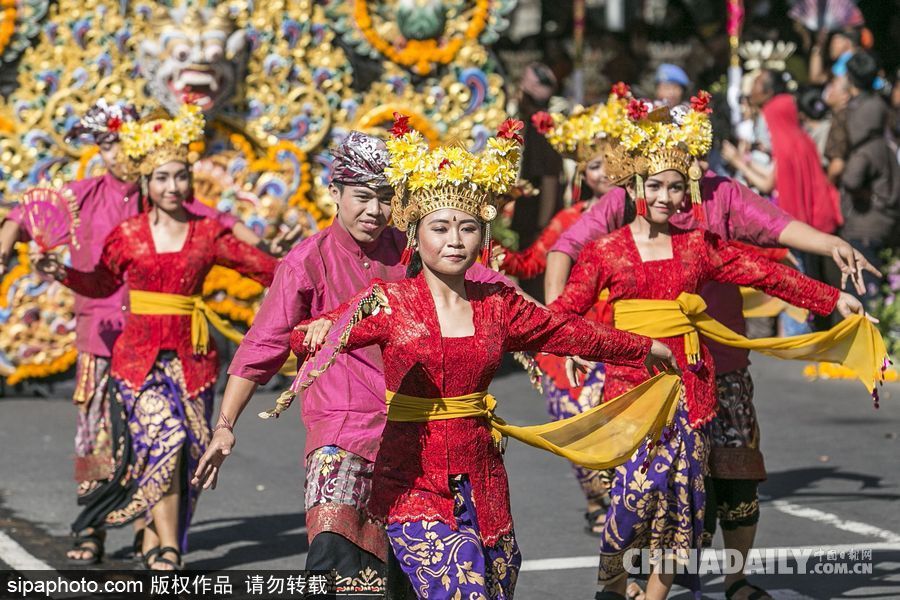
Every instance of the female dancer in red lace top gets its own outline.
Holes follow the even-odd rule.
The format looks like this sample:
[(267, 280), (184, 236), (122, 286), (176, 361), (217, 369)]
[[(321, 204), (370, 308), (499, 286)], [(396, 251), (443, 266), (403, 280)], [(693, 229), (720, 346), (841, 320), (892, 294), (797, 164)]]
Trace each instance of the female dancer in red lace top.
[[(643, 152), (626, 155), (620, 147), (608, 155), (611, 176), (617, 181), (632, 180), (626, 187), (631, 198), (638, 198), (634, 222), (587, 245), (581, 254), (564, 291), (550, 309), (579, 315), (590, 309), (601, 289), (608, 289), (612, 309), (622, 300), (674, 300), (684, 293), (696, 294), (704, 282), (720, 281), (753, 287), (820, 314), (829, 314), (837, 307), (845, 315), (863, 310), (857, 299), (750, 251), (734, 246), (703, 230), (683, 231), (669, 225), (669, 220), (688, 192), (688, 174), (695, 174), (690, 150), (679, 145), (662, 150), (650, 143)], [(617, 470), (611, 493), (612, 503), (601, 542), (599, 582), (607, 587), (597, 599), (622, 598), (627, 580), (623, 560), (628, 549), (688, 550), (700, 548), (705, 503), (704, 478), (708, 453), (706, 427), (716, 410), (715, 368), (710, 353), (701, 341), (698, 360), (687, 360), (684, 336), (660, 339), (671, 348), (684, 372), (685, 394), (664, 443), (650, 456), (644, 447)], [(605, 394), (615, 397), (644, 381), (647, 376), (635, 368), (608, 366)], [(645, 594), (648, 599), (666, 598), (673, 578), (653, 571)], [(654, 111), (654, 119), (644, 132), (663, 122), (682, 135), (692, 135), (689, 131), (678, 132), (678, 127), (686, 127), (667, 112)], [(645, 123), (646, 107), (635, 105), (632, 119)], [(685, 582), (697, 591), (699, 582), (695, 575)], [(704, 152), (703, 143), (690, 146)]]
[[(147, 136), (147, 131), (122, 129), (123, 147), (143, 135), (150, 152), (138, 154), (152, 210), (126, 220), (107, 237), (98, 266), (90, 273), (62, 266), (49, 255), (37, 261), (36, 267), (85, 297), (108, 297), (127, 282), (131, 300), (131, 311), (113, 349), (111, 375), (114, 400), (128, 421), (113, 423), (115, 451), (130, 454), (130, 460), (124, 460), (125, 469), (104, 493), (105, 522), (116, 527), (146, 515), (151, 522), (144, 537), (143, 557), (148, 568), (168, 570), (182, 567), (181, 554), (186, 550), (187, 532), (200, 490), (187, 482), (211, 437), (210, 422), (218, 363), (214, 341), (200, 334), (207, 329), (200, 296), (204, 280), (214, 264), (231, 267), (266, 286), (271, 283), (277, 261), (269, 255), (238, 240), (215, 220), (194, 216), (185, 210), (183, 201), (191, 196), (189, 142), (173, 132), (173, 123), (184, 132), (189, 125), (177, 120), (160, 122), (160, 129)], [(144, 306), (149, 301), (188, 304), (188, 308), (157, 305)], [(201, 122), (193, 130), (202, 135), (202, 115), (191, 116)]]

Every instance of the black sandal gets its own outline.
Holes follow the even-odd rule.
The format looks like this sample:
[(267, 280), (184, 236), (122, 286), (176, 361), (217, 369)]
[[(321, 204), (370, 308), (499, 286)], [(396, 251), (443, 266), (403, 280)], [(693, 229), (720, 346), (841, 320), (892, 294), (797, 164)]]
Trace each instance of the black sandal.
[[(173, 547), (163, 547), (158, 549), (158, 556), (151, 566), (151, 570), (158, 571), (162, 569), (152, 569), (152, 565), (158, 564), (160, 563), (172, 566), (172, 571), (178, 571), (183, 570), (184, 566), (180, 551)], [(173, 561), (164, 557), (165, 554), (175, 554), (177, 560)]]
[(605, 526), (606, 518), (608, 510), (605, 508), (601, 508), (596, 510), (584, 513), (588, 524), (584, 528), (585, 532), (594, 537), (602, 537), (602, 533)]
[(609, 591), (603, 591), (595, 593), (595, 600), (626, 600), (626, 597), (622, 595), (615, 592)]
[(761, 600), (765, 598), (772, 598), (768, 592), (759, 587), (749, 583), (747, 579), (744, 578), (732, 584), (725, 592), (726, 600), (733, 600), (737, 592), (746, 587), (752, 589), (753, 591), (747, 598), (747, 600)]
[(67, 555), (67, 563), (81, 566), (98, 564), (102, 559), (104, 553), (105, 539), (105, 531), (95, 529), (88, 534), (82, 533), (75, 536), (70, 551), (74, 550), (84, 553), (89, 553), (87, 557), (78, 558), (72, 557)]
[(135, 533), (132, 545), (132, 554), (131, 558), (137, 561), (141, 561), (143, 557), (142, 552), (145, 529), (140, 529)]
[(147, 570), (152, 570), (152, 565), (155, 559), (161, 552), (161, 548), (158, 546), (152, 548), (142, 555), (141, 560), (143, 567)]

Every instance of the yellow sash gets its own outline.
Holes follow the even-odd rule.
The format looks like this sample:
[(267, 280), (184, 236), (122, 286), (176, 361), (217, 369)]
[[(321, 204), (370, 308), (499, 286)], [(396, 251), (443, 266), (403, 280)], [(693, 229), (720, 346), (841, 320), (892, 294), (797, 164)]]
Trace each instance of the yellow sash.
[(752, 288), (745, 287), (741, 287), (740, 290), (743, 302), (743, 316), (746, 318), (767, 318), (779, 316), (783, 312), (796, 321), (805, 322), (808, 316), (808, 311), (794, 306), (780, 299), (768, 295)]
[(691, 364), (699, 359), (700, 345), (698, 333), (719, 344), (753, 350), (783, 359), (834, 362), (853, 370), (871, 393), (877, 381), (881, 380), (887, 354), (884, 342), (879, 332), (864, 315), (854, 315), (827, 331), (782, 338), (749, 339), (732, 331), (705, 313), (706, 304), (699, 295), (683, 293), (675, 300), (621, 300), (615, 304), (615, 327), (654, 338), (684, 336), (685, 351)]
[(512, 437), (532, 446), (549, 451), (590, 469), (605, 469), (614, 467), (627, 461), (648, 437), (652, 440), (659, 439), (663, 428), (673, 417), (677, 402), (681, 394), (681, 382), (678, 376), (666, 372), (656, 376), (614, 399), (573, 417), (541, 425), (527, 426), (511, 426), (495, 414), (496, 400), (491, 394), (484, 392), (449, 398), (422, 398), (386, 391), (387, 420), (405, 422), (421, 422), (469, 417), (480, 417), (489, 421), (495, 441), (499, 441), (502, 435)]
[(209, 346), (209, 334), (208, 321), (228, 339), (239, 344), (243, 338), (243, 334), (236, 330), (211, 309), (199, 296), (187, 296), (138, 290), (129, 291), (130, 302), (130, 309), (133, 314), (152, 315), (178, 315), (191, 317), (191, 341), (195, 354), (207, 354)]

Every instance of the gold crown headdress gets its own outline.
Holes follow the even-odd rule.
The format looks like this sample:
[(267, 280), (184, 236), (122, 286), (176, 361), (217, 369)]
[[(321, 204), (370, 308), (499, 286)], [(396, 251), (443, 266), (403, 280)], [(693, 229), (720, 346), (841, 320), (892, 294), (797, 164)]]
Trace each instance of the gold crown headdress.
[(149, 175), (156, 168), (168, 162), (179, 161), (191, 164), (199, 159), (204, 137), (205, 120), (200, 107), (185, 103), (174, 117), (153, 118), (139, 122), (128, 122), (122, 125), (120, 135), (122, 152), (136, 170), (142, 175)]
[(676, 170), (689, 180), (691, 199), (695, 216), (700, 220), (704, 219), (699, 183), (703, 173), (697, 160), (707, 154), (712, 144), (712, 127), (709, 116), (711, 95), (704, 91), (691, 98), (690, 106), (682, 105), (670, 109), (666, 106), (654, 107), (650, 101), (631, 98), (629, 94), (620, 98), (629, 98), (626, 108), (626, 117), (621, 124), (621, 130), (616, 136), (617, 145), (611, 145), (606, 157), (605, 171), (610, 180), (620, 185), (634, 176), (637, 194), (636, 203), (639, 214), (646, 214), (646, 204), (643, 181), (646, 176), (669, 170)]
[(621, 134), (622, 124), (627, 117), (627, 99), (629, 93), (627, 84), (620, 82), (613, 86), (612, 91), (606, 103), (585, 107), (577, 106), (569, 116), (559, 113), (537, 112), (532, 118), (532, 123), (538, 132), (543, 135), (554, 149), (563, 157), (572, 159), (577, 163), (573, 181), (573, 201), (579, 201), (581, 193), (581, 184), (585, 167), (588, 161), (599, 154), (606, 155), (612, 139)]
[(486, 225), (482, 262), (488, 263), (491, 246), (491, 223), (498, 213), (497, 206), (498, 196), (507, 193), (517, 182), (522, 137), (518, 133), (525, 125), (520, 121), (509, 119), (502, 124), (496, 137), (489, 138), (483, 151), (476, 155), (458, 145), (443, 146), (431, 149), (420, 133), (409, 128), (408, 117), (395, 112), (395, 121), (391, 131), (393, 137), (387, 143), (389, 154), (389, 165), (385, 170), (385, 175), (396, 192), (392, 205), (393, 221), (398, 228), (407, 232), (407, 247), (400, 261), (407, 265), (411, 257), (416, 226), (419, 220), (432, 212), (446, 208), (461, 210), (482, 220)]

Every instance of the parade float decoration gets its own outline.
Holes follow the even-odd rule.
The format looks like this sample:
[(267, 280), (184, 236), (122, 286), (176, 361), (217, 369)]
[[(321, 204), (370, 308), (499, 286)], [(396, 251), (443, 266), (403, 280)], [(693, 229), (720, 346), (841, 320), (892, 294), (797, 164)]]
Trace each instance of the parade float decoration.
[[(201, 201), (236, 214), (261, 236), (270, 237), (283, 227), (301, 223), (311, 232), (329, 223), (335, 212), (327, 191), (333, 149), (352, 128), (384, 135), (395, 111), (405, 113), (431, 144), (456, 142), (478, 151), (504, 118), (506, 98), (497, 62), (488, 48), (508, 25), (506, 18), (516, 0), (386, 0), (381, 2), (312, 0), (193, 2), (183, 5), (127, 0), (10, 0), (0, 23), (0, 50), (4, 61), (13, 61), (18, 74), (15, 90), (0, 103), (0, 217), (38, 181), (64, 182), (103, 172), (97, 148), (64, 141), (65, 130), (98, 98), (134, 103), (143, 114), (162, 108), (172, 113), (185, 101), (201, 106), (209, 122), (203, 157), (194, 167), (195, 193)], [(18, 259), (1, 282), (0, 327), (16, 323), (15, 334), (0, 337), (0, 371), (14, 380), (50, 374), (47, 351), (71, 346), (74, 327), (70, 317), (47, 331), (34, 327), (35, 319), (22, 320), (17, 311), (44, 311), (72, 304), (69, 292), (63, 289), (48, 297), (47, 284), (32, 274), (21, 246)], [(228, 318), (250, 324), (263, 288), (229, 270), (216, 267), (203, 286), (208, 303)], [(63, 371), (73, 363), (74, 355), (57, 359), (52, 371)], [(17, 349), (27, 343), (38, 350), (24, 357)]]

